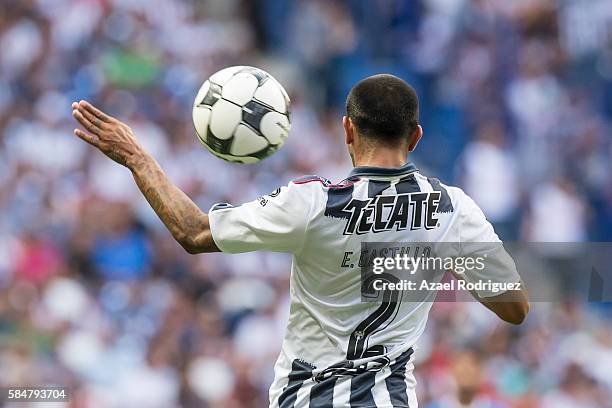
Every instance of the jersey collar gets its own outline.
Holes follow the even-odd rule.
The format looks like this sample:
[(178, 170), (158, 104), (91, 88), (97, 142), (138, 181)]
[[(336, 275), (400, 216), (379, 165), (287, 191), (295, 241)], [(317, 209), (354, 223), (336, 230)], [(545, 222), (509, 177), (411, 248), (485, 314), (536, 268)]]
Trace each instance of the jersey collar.
[(398, 168), (394, 168), (372, 167), (368, 166), (356, 167), (350, 173), (349, 177), (358, 176), (366, 176), (364, 177), (373, 176), (399, 176), (413, 172), (418, 170), (413, 163), (408, 162), (404, 165)]

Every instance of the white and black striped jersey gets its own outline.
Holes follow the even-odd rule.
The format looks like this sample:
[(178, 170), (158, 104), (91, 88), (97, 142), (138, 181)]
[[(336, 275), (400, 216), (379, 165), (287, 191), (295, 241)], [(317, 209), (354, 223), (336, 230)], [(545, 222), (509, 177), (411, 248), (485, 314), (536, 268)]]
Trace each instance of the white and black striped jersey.
[[(361, 301), (360, 253), (362, 242), (499, 242), (498, 237), (478, 206), (459, 188), (443, 185), (436, 179), (424, 177), (411, 163), (396, 169), (365, 167), (355, 168), (347, 179), (336, 185), (321, 177), (309, 176), (296, 180), (268, 195), (237, 207), (226, 204), (214, 205), (210, 213), (210, 225), (214, 241), (223, 252), (235, 253), (260, 250), (289, 252), (293, 254), (290, 282), (290, 314), (281, 352), (275, 367), (275, 378), (270, 389), (270, 408), (330, 408), (334, 407), (371, 408), (417, 408), (411, 358), (414, 346), (425, 327), (432, 302), (404, 302), (381, 304)], [(495, 279), (500, 282), (518, 282), (519, 278), (513, 263), (511, 267), (498, 268)], [(467, 275), (466, 280), (483, 278)], [(493, 296), (483, 291), (479, 296)]]

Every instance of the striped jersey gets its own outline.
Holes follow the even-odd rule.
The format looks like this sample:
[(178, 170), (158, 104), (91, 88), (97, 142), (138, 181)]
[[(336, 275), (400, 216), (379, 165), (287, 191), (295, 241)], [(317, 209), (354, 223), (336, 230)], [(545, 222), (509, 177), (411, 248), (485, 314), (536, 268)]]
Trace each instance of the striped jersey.
[[(216, 204), (210, 211), (210, 227), (214, 241), (222, 252), (235, 253), (260, 250), (286, 252), (293, 254), (290, 281), (290, 312), (282, 348), (275, 366), (275, 377), (270, 389), (270, 408), (417, 408), (412, 360), (416, 342), (424, 330), (432, 301), (376, 303), (362, 301), (360, 265), (361, 242), (500, 242), (498, 237), (478, 206), (459, 188), (446, 186), (435, 179), (421, 175), (412, 163), (396, 169), (357, 166), (342, 183), (334, 184), (321, 177), (306, 176), (254, 201), (235, 207), (228, 204)], [(480, 273), (494, 273), (496, 281), (510, 283), (520, 281), (513, 263)], [(485, 297), (500, 294), (481, 291), (479, 295)], [(487, 277), (467, 275), (466, 280)]]

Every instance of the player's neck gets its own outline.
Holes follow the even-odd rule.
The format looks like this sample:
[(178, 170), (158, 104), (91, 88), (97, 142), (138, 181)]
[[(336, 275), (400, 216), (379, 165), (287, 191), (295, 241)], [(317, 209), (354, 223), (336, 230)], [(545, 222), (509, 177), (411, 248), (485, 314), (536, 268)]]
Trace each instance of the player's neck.
[(354, 167), (370, 167), (393, 168), (397, 168), (401, 167), (407, 163), (407, 156), (403, 151), (396, 149), (379, 148), (375, 149), (372, 149), (355, 156), (354, 161)]

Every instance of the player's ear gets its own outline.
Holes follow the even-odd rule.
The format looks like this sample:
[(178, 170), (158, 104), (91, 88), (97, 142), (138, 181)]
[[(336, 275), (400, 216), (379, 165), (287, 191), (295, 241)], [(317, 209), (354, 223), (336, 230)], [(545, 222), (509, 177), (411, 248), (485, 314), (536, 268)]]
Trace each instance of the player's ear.
[(411, 137), (408, 148), (409, 152), (410, 152), (414, 151), (418, 143), (423, 135), (423, 130), (421, 126), (419, 124)]
[(343, 116), (343, 125), (345, 133), (345, 143), (348, 145), (352, 145), (354, 141), (354, 128), (351, 121), (347, 116)]

